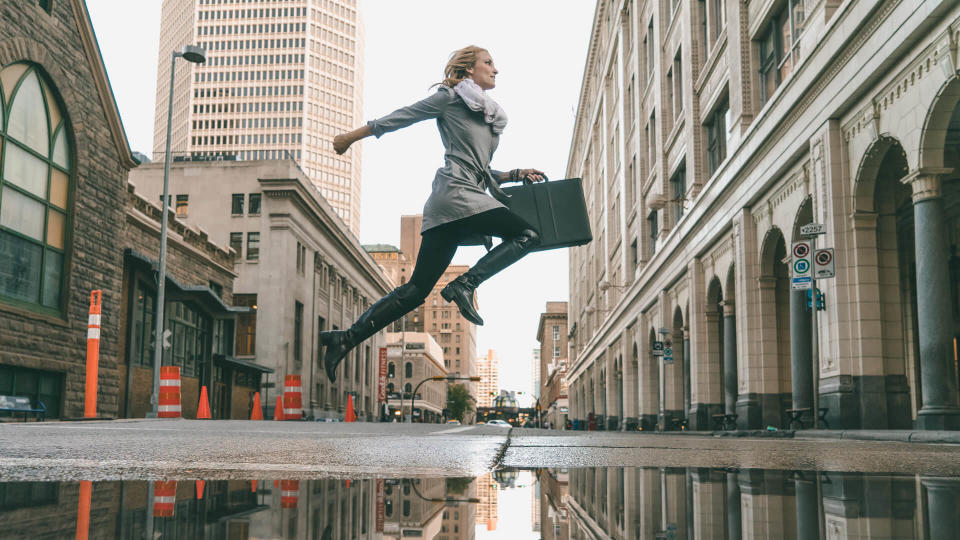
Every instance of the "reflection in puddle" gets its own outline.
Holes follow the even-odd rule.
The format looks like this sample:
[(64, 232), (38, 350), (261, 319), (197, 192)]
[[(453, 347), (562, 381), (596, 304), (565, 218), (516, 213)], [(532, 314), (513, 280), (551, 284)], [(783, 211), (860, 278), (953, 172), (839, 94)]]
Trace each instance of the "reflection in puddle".
[(503, 470), (476, 478), (253, 480), (82, 482), (0, 482), (0, 538), (145, 538), (204, 539), (303, 538), (317, 539), (422, 538), (445, 540), (484, 538), (627, 538), (716, 539), (765, 538), (810, 539), (829, 538), (954, 538), (960, 528), (960, 479), (902, 475), (798, 471), (659, 468), (590, 468), (576, 469)]

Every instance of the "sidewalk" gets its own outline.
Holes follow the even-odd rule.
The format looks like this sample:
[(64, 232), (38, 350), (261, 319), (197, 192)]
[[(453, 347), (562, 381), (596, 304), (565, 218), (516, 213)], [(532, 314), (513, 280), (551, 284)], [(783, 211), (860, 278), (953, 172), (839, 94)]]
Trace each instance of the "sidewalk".
[(672, 436), (751, 438), (791, 438), (799, 440), (818, 439), (833, 439), (871, 441), (925, 443), (950, 444), (960, 444), (960, 431), (891, 430), (834, 430), (824, 429), (816, 430), (812, 429), (804, 430), (779, 430), (774, 431), (762, 430), (714, 431), (669, 431), (665, 432), (653, 431), (629, 432), (611, 431), (607, 432), (603, 431), (586, 432), (574, 431), (557, 431), (564, 434), (595, 433), (626, 433), (648, 435)]

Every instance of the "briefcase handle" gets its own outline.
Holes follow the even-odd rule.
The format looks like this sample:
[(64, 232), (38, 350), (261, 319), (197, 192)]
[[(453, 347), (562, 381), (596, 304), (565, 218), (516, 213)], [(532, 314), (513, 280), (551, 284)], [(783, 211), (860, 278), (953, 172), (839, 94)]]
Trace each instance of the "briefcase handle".
[[(524, 177), (522, 180), (522, 184), (525, 185), (529, 185), (534, 183), (533, 181), (528, 179), (529, 178)], [(543, 179), (544, 182), (549, 181), (549, 179), (545, 173), (542, 173)]]

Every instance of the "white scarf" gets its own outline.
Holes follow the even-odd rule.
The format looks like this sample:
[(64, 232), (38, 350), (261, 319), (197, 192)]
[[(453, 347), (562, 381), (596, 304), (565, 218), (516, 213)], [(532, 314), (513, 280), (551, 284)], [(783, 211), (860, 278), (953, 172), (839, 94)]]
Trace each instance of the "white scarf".
[(507, 116), (501, 107), (471, 78), (465, 78), (452, 89), (464, 100), (464, 101), (469, 108), (474, 111), (481, 111), (484, 113), (485, 121), (492, 126), (492, 130), (496, 134), (502, 133), (507, 123)]

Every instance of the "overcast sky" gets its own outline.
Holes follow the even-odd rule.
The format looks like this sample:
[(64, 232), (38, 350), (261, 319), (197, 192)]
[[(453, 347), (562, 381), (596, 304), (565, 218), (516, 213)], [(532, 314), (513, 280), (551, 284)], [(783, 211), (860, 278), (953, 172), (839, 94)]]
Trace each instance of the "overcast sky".
[[(510, 119), (491, 166), (500, 169), (539, 167), (553, 180), (564, 176), (595, 2), (588, 0), (490, 0), (469, 2), (446, 0), (359, 0), (366, 31), (363, 120), (379, 117), (429, 95), (429, 86), (441, 80), (443, 67), (451, 52), (470, 43), (488, 48), (499, 72), (496, 89), (491, 91)], [(548, 301), (568, 300), (568, 249), (534, 253), (484, 283), (478, 290), (478, 300), (485, 325), (478, 329), (478, 357), (494, 348), (500, 357), (500, 388), (532, 391), (532, 358), (539, 316)], [(421, 213), (436, 169), (443, 165), (443, 151), (435, 123), (426, 122), (362, 143), (361, 243), (388, 243), (399, 247), (400, 215)], [(161, 0), (86, 0), (132, 150), (151, 155)], [(472, 264), (484, 254), (483, 247), (463, 247), (458, 252), (453, 264)]]

